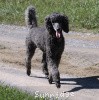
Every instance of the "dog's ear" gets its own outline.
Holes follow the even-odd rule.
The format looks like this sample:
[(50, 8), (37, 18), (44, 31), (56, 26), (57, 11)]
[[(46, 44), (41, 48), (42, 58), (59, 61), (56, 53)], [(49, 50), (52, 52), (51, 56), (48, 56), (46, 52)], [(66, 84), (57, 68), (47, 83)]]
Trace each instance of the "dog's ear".
[(46, 16), (45, 19), (45, 23), (46, 27), (50, 34), (51, 32), (52, 34), (53, 28), (51, 21), (50, 16)]
[(61, 17), (62, 21), (61, 19), (62, 23), (62, 28), (64, 32), (68, 33), (69, 31), (69, 21), (67, 16), (63, 15)]

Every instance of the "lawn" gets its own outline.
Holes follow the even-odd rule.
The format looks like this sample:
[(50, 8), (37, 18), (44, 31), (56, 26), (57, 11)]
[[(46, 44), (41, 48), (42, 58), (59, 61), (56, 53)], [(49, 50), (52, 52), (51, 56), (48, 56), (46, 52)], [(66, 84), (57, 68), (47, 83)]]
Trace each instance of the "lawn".
[(44, 24), (44, 20), (45, 16), (53, 12), (57, 12), (62, 13), (68, 16), (69, 17), (70, 27), (71, 30), (76, 29), (82, 29), (93, 30), (97, 30), (99, 33), (99, 0), (0, 0), (0, 23), (7, 24), (24, 25), (25, 25), (24, 20), (24, 10), (30, 5), (34, 5), (36, 7), (38, 22), (40, 26)]
[[(45, 99), (45, 98), (36, 97), (35, 95), (32, 95), (26, 92), (21, 91), (15, 88), (9, 86), (5, 86), (1, 84), (0, 85), (0, 100), (45, 100)], [(50, 99), (46, 99), (47, 100), (48, 100)]]

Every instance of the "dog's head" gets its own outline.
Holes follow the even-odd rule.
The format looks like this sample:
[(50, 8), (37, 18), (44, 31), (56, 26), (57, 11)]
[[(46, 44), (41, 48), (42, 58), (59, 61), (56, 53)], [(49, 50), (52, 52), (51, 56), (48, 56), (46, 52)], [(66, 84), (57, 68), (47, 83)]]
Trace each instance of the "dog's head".
[(50, 34), (53, 34), (53, 31), (58, 39), (59, 38), (62, 36), (62, 30), (67, 33), (69, 32), (69, 26), (68, 17), (58, 13), (54, 13), (50, 15), (45, 18), (46, 27)]

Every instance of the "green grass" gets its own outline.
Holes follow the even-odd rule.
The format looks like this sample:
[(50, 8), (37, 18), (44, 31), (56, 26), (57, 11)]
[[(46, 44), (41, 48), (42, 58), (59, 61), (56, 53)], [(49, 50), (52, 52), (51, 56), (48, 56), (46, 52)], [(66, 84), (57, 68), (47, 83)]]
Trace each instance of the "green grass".
[[(0, 85), (0, 100), (45, 100), (44, 98), (38, 98), (40, 97), (36, 98), (34, 97), (36, 96), (33, 96), (28, 93), (21, 91), (17, 90), (19, 89), (9, 87), (9, 86)], [(47, 98), (46, 100), (49, 100)]]
[(76, 29), (82, 29), (84, 28), (88, 30), (97, 30), (99, 33), (99, 0), (0, 0), (0, 23), (12, 24), (19, 25), (25, 25), (24, 20), (24, 11), (29, 5), (33, 5), (35, 6), (37, 11), (38, 21), (39, 25), (43, 25), (44, 24), (44, 20), (45, 16), (53, 12), (58, 12), (66, 14), (69, 17), (70, 25), (71, 30)]

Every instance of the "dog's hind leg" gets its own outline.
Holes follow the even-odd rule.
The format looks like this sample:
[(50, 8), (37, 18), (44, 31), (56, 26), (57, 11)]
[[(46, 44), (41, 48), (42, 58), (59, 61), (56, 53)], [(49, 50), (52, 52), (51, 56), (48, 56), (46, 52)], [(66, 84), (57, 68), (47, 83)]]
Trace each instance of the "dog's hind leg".
[(46, 53), (43, 52), (42, 63), (43, 63), (42, 67), (43, 73), (46, 75), (47, 79), (49, 74), (48, 71), (46, 58)]
[(26, 50), (26, 60), (25, 58), (26, 62), (25, 60), (26, 65), (25, 63), (26, 68), (26, 72), (29, 77), (31, 73), (31, 60), (35, 52), (36, 47), (35, 46), (33, 43), (27, 43), (26, 46), (27, 47)]

